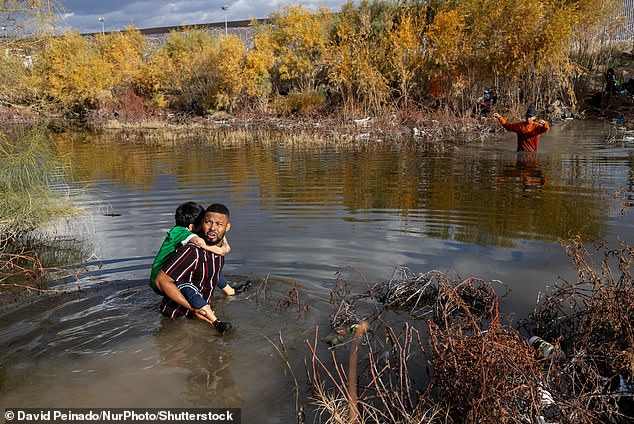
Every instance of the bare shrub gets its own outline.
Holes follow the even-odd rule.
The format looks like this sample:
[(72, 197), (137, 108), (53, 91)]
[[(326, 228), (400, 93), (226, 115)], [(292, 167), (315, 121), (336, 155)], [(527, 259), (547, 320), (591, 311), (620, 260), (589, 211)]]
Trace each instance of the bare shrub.
[[(542, 375), (541, 366), (526, 342), (512, 326), (502, 323), (498, 308), (499, 299), (491, 283), (473, 278), (461, 281), (436, 271), (416, 275), (406, 269), (400, 269), (390, 281), (371, 286), (365, 281), (363, 293), (354, 293), (354, 284), (340, 274), (330, 299), (337, 310), (331, 316), (331, 327), (339, 334), (354, 333), (354, 340), (337, 338), (337, 342), (331, 349), (329, 362), (320, 358), (317, 347), (318, 335), (308, 344), (312, 356), (306, 365), (313, 402), (326, 422), (347, 422), (356, 407), (360, 422), (400, 423), (465, 422), (527, 422), (541, 414)], [(359, 389), (354, 406), (349, 400), (355, 398), (350, 387), (353, 369), (359, 370), (354, 386)], [(345, 373), (341, 355), (350, 347), (350, 372)], [(358, 362), (351, 355), (357, 348), (357, 339), (362, 341)], [(420, 320), (414, 323), (403, 321), (404, 315)], [(359, 337), (359, 328), (366, 323), (370, 324)], [(330, 343), (332, 338), (322, 338)]]
[(433, 379), (427, 391), (451, 404), (451, 415), (460, 422), (478, 423), (483, 422), (528, 422), (540, 413), (540, 401), (537, 389), (540, 385), (540, 368), (525, 340), (515, 329), (501, 323), (498, 308), (498, 299), (490, 285), (480, 280), (469, 279), (456, 285), (446, 281), (441, 282), (434, 320), (428, 321), (429, 331), (429, 341), (431, 348), (430, 363), (433, 369)]
[(278, 114), (285, 117), (293, 115), (313, 115), (320, 114), (323, 112), (326, 105), (326, 101), (322, 93), (316, 90), (306, 90), (293, 92), (285, 96), (279, 96), (273, 101), (271, 106), (275, 111)]
[(547, 373), (548, 383), (559, 396), (559, 402), (565, 422), (585, 423), (608, 422), (630, 422), (634, 416), (634, 393), (625, 393), (612, 385), (618, 380), (631, 381), (634, 374), (634, 285), (631, 274), (631, 266), (634, 259), (634, 248), (621, 241), (617, 248), (611, 249), (599, 242), (590, 248), (585, 245), (581, 237), (577, 236), (571, 240), (561, 241), (563, 248), (578, 269), (578, 280), (574, 282), (560, 281), (541, 297), (535, 310), (524, 324), (542, 337), (555, 342), (560, 350), (561, 360), (553, 362)]

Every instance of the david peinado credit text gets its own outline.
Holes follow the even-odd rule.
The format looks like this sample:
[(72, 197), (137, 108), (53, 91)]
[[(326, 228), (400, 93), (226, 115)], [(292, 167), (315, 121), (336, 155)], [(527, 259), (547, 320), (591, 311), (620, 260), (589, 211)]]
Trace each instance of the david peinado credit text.
[(222, 423), (241, 424), (241, 409), (207, 408), (172, 408), (168, 409), (156, 408), (44, 408), (5, 408), (4, 417), (6, 423), (105, 423), (124, 423), (128, 422), (141, 423), (168, 423), (172, 424), (213, 423)]

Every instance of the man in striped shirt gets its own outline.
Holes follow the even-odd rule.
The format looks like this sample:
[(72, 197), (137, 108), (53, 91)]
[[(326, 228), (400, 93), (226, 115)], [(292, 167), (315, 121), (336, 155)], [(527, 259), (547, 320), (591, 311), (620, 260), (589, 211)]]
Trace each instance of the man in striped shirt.
[[(172, 318), (182, 316), (196, 317), (211, 324), (223, 334), (231, 328), (230, 322), (221, 322), (210, 308), (195, 309), (189, 303), (178, 288), (176, 283), (187, 283), (199, 292), (209, 305), (211, 302), (213, 291), (217, 284), (224, 262), (224, 256), (217, 255), (195, 245), (189, 243), (178, 248), (167, 261), (157, 276), (155, 282), (158, 289), (165, 295), (160, 307), (163, 314)], [(216, 245), (222, 241), (226, 232), (231, 228), (229, 211), (224, 205), (216, 203), (209, 206), (206, 210), (200, 226), (197, 230), (198, 235), (209, 245)]]

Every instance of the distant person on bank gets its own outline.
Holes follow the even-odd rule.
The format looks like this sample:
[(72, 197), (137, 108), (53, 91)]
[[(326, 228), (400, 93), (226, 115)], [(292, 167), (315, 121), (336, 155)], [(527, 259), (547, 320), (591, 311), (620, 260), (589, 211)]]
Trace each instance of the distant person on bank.
[(525, 121), (521, 121), (516, 123), (510, 124), (501, 116), (497, 113), (494, 113), (494, 117), (498, 119), (502, 126), (508, 131), (515, 132), (517, 135), (517, 151), (530, 152), (536, 152), (538, 149), (539, 136), (549, 130), (549, 124), (544, 120), (536, 120), (537, 115), (535, 109), (531, 107), (527, 110)]

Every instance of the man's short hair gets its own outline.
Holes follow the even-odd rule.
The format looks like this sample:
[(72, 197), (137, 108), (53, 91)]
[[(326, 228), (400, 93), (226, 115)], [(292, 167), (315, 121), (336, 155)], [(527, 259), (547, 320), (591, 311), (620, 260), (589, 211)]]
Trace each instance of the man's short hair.
[(225, 205), (218, 203), (214, 203), (207, 207), (207, 208), (205, 212), (214, 213), (218, 213), (224, 215), (225, 215), (229, 218), (230, 218), (230, 214), (228, 209)]
[(204, 214), (204, 208), (199, 204), (195, 202), (185, 202), (177, 207), (175, 215), (175, 222), (177, 226), (187, 227), (191, 224), (195, 224), (200, 218), (200, 216)]

